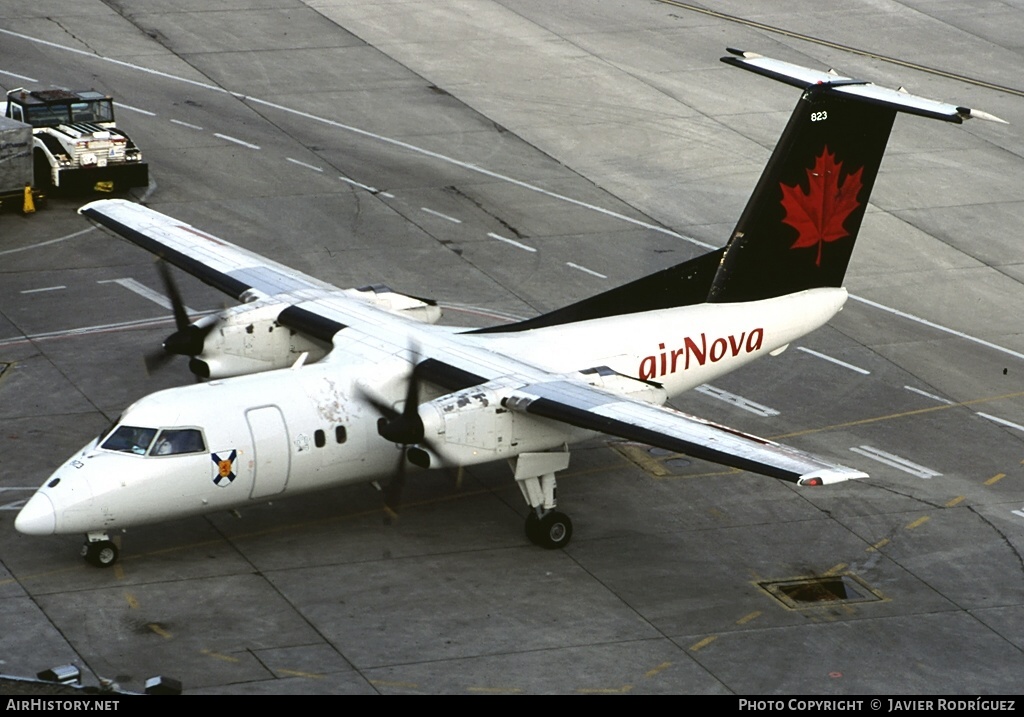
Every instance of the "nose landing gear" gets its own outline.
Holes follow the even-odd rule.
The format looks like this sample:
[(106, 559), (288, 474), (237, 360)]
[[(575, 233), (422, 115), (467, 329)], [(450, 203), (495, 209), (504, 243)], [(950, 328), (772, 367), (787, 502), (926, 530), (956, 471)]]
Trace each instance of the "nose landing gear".
[(104, 568), (113, 566), (117, 561), (119, 556), (119, 550), (115, 543), (109, 539), (106, 533), (91, 533), (86, 535), (86, 541), (83, 545), (80, 554), (92, 566)]

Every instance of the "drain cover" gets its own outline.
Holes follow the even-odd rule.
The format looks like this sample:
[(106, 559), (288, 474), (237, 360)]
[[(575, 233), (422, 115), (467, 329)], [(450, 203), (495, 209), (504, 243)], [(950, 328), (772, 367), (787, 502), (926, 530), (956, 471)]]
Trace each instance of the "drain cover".
[(788, 607), (798, 609), (821, 606), (879, 601), (883, 598), (853, 574), (846, 574), (835, 576), (817, 577), (761, 582), (759, 586)]

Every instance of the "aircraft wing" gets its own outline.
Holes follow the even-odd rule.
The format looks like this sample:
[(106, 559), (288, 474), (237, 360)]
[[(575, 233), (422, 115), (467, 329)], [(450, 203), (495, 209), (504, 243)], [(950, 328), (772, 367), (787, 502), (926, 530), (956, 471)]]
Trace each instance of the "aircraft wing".
[(245, 301), (245, 294), (253, 290), (269, 296), (305, 289), (338, 291), (337, 287), (217, 238), (184, 222), (151, 210), (137, 203), (119, 199), (93, 201), (80, 208), (79, 213), (239, 301)]
[[(279, 301), (289, 306), (277, 317), (279, 323), (328, 344), (341, 329), (353, 324), (374, 328), (380, 313), (363, 301), (351, 301), (353, 294), (374, 294), (380, 287), (345, 290), (219, 238), (186, 223), (133, 202), (121, 199), (107, 199), (90, 202), (78, 210), (82, 215), (242, 303), (270, 297), (279, 297)], [(389, 305), (399, 310), (417, 307), (433, 309), (433, 302), (391, 292)]]
[[(434, 334), (427, 358), (418, 365), (428, 380), (453, 392), (487, 383), (498, 387), (507, 409), (638, 442), (809, 486), (862, 477), (866, 474), (785, 446), (625, 394), (650, 394), (651, 384), (619, 376), (626, 383), (610, 390), (571, 377), (555, 376), (510, 356), (460, 341), (456, 334)], [(281, 313), (277, 321), (325, 341), (358, 342), (360, 356), (377, 349), (382, 357), (408, 347), (407, 325), (385, 321), (372, 306), (350, 300), (341, 289), (225, 241), (192, 226), (129, 201), (113, 199), (87, 203), (78, 212), (243, 303), (255, 297), (280, 295), (290, 306)]]
[(747, 470), (803, 485), (819, 485), (866, 477), (866, 473), (824, 460), (809, 453), (748, 434), (666, 407), (642, 402), (569, 380), (562, 380), (529, 385), (516, 390), (504, 402), (505, 408), (550, 419), (741, 469)]

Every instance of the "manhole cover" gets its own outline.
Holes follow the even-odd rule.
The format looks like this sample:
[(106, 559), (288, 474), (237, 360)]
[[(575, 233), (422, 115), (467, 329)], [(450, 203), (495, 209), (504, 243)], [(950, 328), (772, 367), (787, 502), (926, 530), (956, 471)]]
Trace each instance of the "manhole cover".
[(793, 579), (787, 580), (760, 582), (759, 586), (788, 607), (797, 609), (821, 606), (879, 601), (883, 598), (853, 574)]

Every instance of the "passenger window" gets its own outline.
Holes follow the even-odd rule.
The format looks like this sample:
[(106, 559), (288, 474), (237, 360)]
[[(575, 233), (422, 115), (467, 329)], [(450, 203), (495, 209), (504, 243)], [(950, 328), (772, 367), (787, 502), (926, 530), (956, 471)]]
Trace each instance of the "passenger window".
[(326, 438), (325, 433), (322, 429), (317, 429), (314, 434), (314, 439), (316, 447), (320, 448), (324, 447), (326, 443)]
[(347, 438), (347, 432), (345, 426), (337, 426), (335, 429), (335, 436), (337, 444), (342, 444), (346, 442)]
[(151, 455), (159, 456), (198, 453), (202, 453), (206, 451), (205, 443), (201, 431), (197, 429), (166, 429), (161, 432), (154, 445)]
[(145, 455), (157, 432), (156, 429), (136, 427), (121, 425), (102, 443), (102, 448), (113, 451)]

